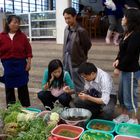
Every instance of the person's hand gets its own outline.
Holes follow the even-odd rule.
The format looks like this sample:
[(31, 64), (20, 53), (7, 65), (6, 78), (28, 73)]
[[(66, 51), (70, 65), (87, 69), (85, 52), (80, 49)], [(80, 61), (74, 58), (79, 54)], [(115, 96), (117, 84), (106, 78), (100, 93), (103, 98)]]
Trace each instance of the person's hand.
[(87, 100), (89, 96), (90, 95), (85, 94), (84, 92), (80, 92), (78, 95), (78, 97), (82, 100)]
[(113, 62), (113, 67), (116, 68), (118, 66), (119, 62), (119, 60), (115, 60), (117, 61)]
[(63, 89), (64, 92), (66, 93), (70, 92), (70, 87), (68, 86), (64, 86)]
[(115, 68), (114, 71), (114, 76), (119, 76), (120, 72), (120, 70)]
[(50, 82), (51, 84), (54, 79), (54, 75), (55, 74), (51, 73), (51, 78), (49, 82)]
[(29, 71), (31, 68), (31, 63), (27, 62), (26, 69), (26, 71)]

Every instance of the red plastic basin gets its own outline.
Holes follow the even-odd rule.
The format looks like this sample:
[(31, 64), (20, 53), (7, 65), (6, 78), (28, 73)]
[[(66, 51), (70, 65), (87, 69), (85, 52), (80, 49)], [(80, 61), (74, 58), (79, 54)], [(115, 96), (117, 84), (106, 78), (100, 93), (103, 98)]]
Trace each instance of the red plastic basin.
[[(83, 133), (84, 129), (82, 127), (74, 126), (66, 124), (61, 124), (57, 126), (51, 131), (51, 133), (52, 135), (56, 137), (57, 137), (58, 140), (78, 140), (81, 134)], [(63, 131), (67, 131), (71, 133), (74, 133), (75, 135), (75, 137), (71, 138), (73, 137), (68, 137), (60, 135), (60, 133)]]
[(124, 136), (119, 135), (115, 136), (114, 140), (140, 140), (140, 138), (138, 138), (131, 136)]

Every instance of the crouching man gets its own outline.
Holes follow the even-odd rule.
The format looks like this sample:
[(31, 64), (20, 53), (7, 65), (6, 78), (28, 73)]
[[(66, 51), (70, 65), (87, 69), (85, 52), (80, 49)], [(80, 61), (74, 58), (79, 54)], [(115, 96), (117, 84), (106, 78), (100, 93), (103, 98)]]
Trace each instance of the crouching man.
[(94, 64), (87, 62), (82, 64), (81, 64), (78, 70), (78, 72), (80, 75), (80, 76), (84, 78), (85, 82), (84, 90), (77, 94), (79, 95), (74, 99), (74, 103), (76, 107), (78, 107), (88, 109), (92, 112), (93, 116), (93, 118), (98, 118), (107, 119), (111, 120), (113, 116), (117, 100), (116, 93), (114, 87), (113, 81), (110, 75), (101, 69), (96, 67)]

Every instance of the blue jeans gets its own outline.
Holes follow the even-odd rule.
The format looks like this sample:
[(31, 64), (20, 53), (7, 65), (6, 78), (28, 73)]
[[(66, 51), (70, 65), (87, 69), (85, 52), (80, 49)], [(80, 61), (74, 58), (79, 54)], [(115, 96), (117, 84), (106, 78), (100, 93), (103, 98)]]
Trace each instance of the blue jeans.
[(140, 75), (140, 71), (136, 71), (138, 72), (121, 72), (119, 87), (119, 91), (118, 95), (119, 101), (121, 106), (128, 110), (129, 112), (134, 111), (136, 114), (138, 107), (138, 101), (137, 103), (138, 95), (138, 82)]

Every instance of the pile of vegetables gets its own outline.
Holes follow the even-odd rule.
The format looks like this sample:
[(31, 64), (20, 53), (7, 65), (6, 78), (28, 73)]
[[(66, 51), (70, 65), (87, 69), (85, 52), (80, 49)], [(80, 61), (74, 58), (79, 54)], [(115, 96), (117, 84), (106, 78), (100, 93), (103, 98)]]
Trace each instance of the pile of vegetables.
[(0, 110), (1, 126), (2, 129), (0, 133), (2, 134), (6, 134), (8, 136), (7, 140), (47, 140), (50, 135), (51, 135), (51, 131), (57, 124), (59, 120), (59, 114), (55, 112), (51, 112), (50, 114), (46, 114), (44, 118), (39, 117), (35, 117), (38, 115), (34, 112), (28, 111), (24, 108), (21, 106), (20, 102), (16, 102), (18, 103), (13, 104), (8, 107), (8, 109), (2, 109)]
[(111, 131), (112, 130), (111, 126), (107, 125), (108, 124), (97, 123), (96, 124), (92, 124), (90, 127), (94, 129), (107, 131)]
[(69, 130), (63, 130), (58, 133), (58, 134), (65, 137), (74, 138), (78, 136), (78, 134)]
[(83, 134), (81, 140), (112, 140), (112, 138), (109, 134), (105, 134), (100, 132), (88, 131), (87, 132)]

